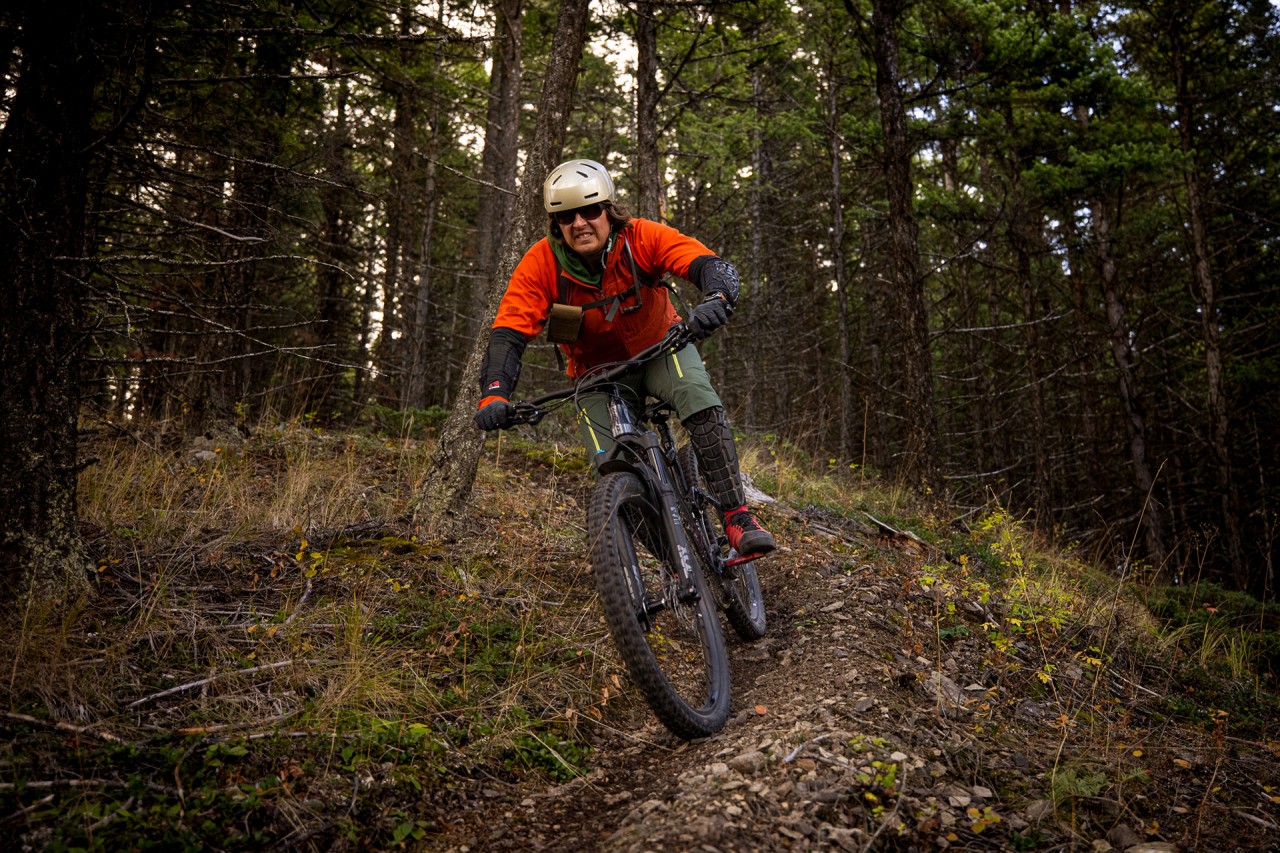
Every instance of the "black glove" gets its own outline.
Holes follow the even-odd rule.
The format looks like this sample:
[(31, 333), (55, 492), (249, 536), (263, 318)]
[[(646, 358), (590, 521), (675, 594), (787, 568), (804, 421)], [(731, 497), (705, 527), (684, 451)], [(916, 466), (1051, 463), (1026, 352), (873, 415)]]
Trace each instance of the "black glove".
[(512, 426), (512, 416), (515, 410), (507, 400), (497, 397), (493, 397), (475, 413), (474, 420), (478, 428), (485, 431), (504, 429)]
[(713, 294), (708, 297), (692, 311), (688, 319), (688, 325), (695, 338), (699, 340), (706, 338), (714, 331), (727, 323), (731, 314), (731, 310), (726, 300), (717, 294)]

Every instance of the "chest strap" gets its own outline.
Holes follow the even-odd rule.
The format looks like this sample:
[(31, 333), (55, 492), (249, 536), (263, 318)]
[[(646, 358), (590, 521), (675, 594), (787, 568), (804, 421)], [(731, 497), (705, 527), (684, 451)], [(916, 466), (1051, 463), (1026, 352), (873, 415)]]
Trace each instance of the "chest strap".
[[(623, 250), (626, 254), (631, 269), (632, 283), (630, 287), (616, 294), (586, 303), (579, 306), (583, 311), (609, 306), (604, 318), (608, 322), (613, 322), (619, 311), (623, 301), (635, 296), (636, 304), (625, 309), (621, 309), (624, 314), (641, 308), (643, 303), (641, 285), (656, 286), (659, 280), (652, 277), (642, 280), (628, 242), (624, 235), (623, 240)], [(553, 253), (557, 276), (557, 303), (567, 305), (573, 282), (565, 273), (558, 257)]]

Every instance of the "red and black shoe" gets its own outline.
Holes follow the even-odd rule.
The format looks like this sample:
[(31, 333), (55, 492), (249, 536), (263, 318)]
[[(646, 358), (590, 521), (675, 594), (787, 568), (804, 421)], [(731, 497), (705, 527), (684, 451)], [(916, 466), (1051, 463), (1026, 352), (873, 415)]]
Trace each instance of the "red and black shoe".
[(725, 530), (730, 546), (740, 555), (763, 555), (776, 549), (776, 543), (772, 535), (762, 527), (753, 515), (748, 510), (744, 505), (725, 514)]

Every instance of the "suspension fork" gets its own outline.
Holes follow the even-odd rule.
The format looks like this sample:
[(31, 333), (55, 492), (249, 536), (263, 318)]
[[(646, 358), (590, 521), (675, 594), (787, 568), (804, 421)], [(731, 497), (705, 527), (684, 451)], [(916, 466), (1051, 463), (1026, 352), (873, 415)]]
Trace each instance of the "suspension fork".
[(672, 553), (665, 555), (674, 568), (678, 581), (677, 598), (686, 604), (697, 600), (699, 595), (694, 578), (695, 566), (693, 553), (680, 511), (680, 500), (659, 435), (654, 431), (637, 429), (626, 404), (615, 396), (609, 405), (614, 437), (617, 444), (613, 458), (618, 459), (617, 451), (625, 446), (634, 458), (645, 463), (629, 465), (646, 482), (660, 510), (661, 522)]
[(662, 447), (656, 434), (647, 432), (642, 438), (648, 478), (662, 513), (662, 523), (673, 553), (667, 556), (676, 570), (679, 581), (678, 598), (685, 603), (696, 601), (698, 597), (697, 587), (694, 581), (694, 572), (698, 571), (680, 508), (680, 498)]

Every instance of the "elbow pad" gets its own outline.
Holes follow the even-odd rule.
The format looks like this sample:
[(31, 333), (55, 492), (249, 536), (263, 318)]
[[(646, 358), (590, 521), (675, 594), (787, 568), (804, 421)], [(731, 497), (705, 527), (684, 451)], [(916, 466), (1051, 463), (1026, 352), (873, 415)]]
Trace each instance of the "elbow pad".
[(707, 255), (695, 259), (691, 264), (689, 270), (689, 278), (699, 289), (705, 297), (717, 293), (723, 294), (730, 308), (736, 308), (740, 287), (739, 277), (736, 269), (729, 263), (714, 255)]
[(523, 353), (528, 343), (524, 335), (514, 329), (499, 327), (492, 330), (480, 370), (480, 389), (482, 398), (495, 396), (510, 400), (518, 381), (521, 368)]

